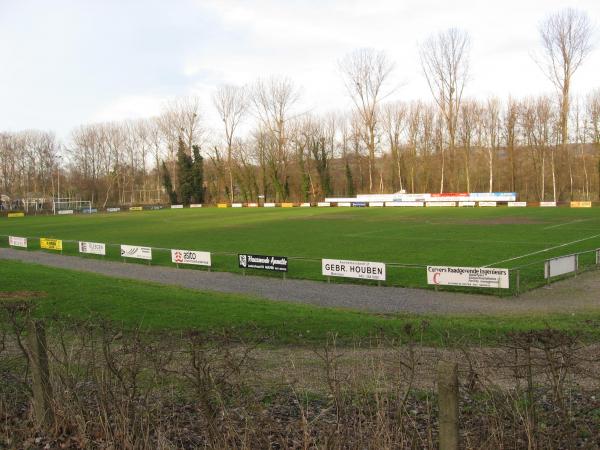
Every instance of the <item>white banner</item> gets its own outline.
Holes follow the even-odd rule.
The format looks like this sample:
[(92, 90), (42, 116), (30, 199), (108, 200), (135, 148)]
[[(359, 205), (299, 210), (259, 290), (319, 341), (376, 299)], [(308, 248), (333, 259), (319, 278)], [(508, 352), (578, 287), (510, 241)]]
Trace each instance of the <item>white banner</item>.
[(455, 267), (453, 266), (427, 266), (427, 284), (434, 285), (464, 286), (475, 287), (498, 288), (509, 289), (509, 270), (500, 268)]
[(458, 202), (458, 206), (461, 207), (475, 207), (476, 203), (477, 202), (471, 201), (460, 201), (462, 202)]
[(231, 206), (233, 208), (242, 208), (243, 206), (243, 204), (241, 203), (232, 203)]
[(207, 266), (211, 267), (211, 256), (210, 252), (195, 251), (187, 250), (171, 249), (172, 262), (178, 264), (189, 264)]
[(201, 208), (204, 206), (201, 204), (190, 204), (190, 208)]
[(508, 207), (525, 207), (527, 206), (527, 202), (508, 202)]
[(351, 207), (351, 203), (349, 202), (338, 202), (337, 205), (339, 207)]
[(317, 205), (319, 207), (328, 207), (330, 206), (330, 202), (318, 202)]
[(71, 209), (67, 209), (69, 210), (58, 210), (58, 214), (61, 215), (67, 215), (74, 214), (74, 211)]
[(454, 207), (456, 206), (456, 202), (448, 201), (437, 201), (433, 202), (426, 202), (426, 206), (429, 207)]
[(111, 212), (118, 212), (122, 209), (119, 207), (110, 207), (105, 210), (110, 213)]
[(132, 258), (148, 260), (152, 260), (152, 249), (149, 247), (136, 246), (126, 245), (121, 245), (121, 256), (124, 258)]
[(497, 206), (497, 202), (493, 201), (482, 201), (478, 202), (478, 204), (479, 207), (495, 207)]
[(540, 202), (540, 207), (556, 207), (556, 202)]
[(300, 207), (311, 207), (311, 204), (309, 203), (302, 203), (301, 202)]
[(106, 253), (106, 248), (104, 243), (88, 242), (83, 241), (79, 241), (79, 252), (82, 253), (101, 255), (104, 256)]
[(416, 201), (387, 201), (389, 202), (385, 202), (385, 206), (388, 207), (422, 207), (424, 206), (424, 202)]
[(182, 204), (174, 204), (170, 206), (172, 210), (173, 209), (181, 209), (185, 206)]
[(9, 236), (9, 245), (11, 246), (27, 248), (27, 238), (23, 237), (21, 237)]
[(274, 207), (277, 205), (274, 203), (264, 203), (264, 207)]
[(384, 263), (360, 261), (337, 260), (327, 259), (322, 259), (322, 274), (326, 276), (353, 278), (385, 281), (386, 277), (386, 267)]
[(249, 203), (248, 202), (247, 207), (251, 207), (253, 208), (258, 207), (258, 203)]
[(578, 266), (578, 262), (577, 255), (570, 255), (551, 259), (546, 261), (545, 266), (545, 279), (577, 271)]

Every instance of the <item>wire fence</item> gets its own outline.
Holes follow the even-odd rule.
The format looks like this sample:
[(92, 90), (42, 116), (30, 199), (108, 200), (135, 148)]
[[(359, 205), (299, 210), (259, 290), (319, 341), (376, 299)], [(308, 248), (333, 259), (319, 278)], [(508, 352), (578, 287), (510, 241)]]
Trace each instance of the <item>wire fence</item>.
[[(105, 243), (106, 252), (104, 256), (79, 252), (79, 240), (63, 239), (61, 254), (103, 260), (120, 261), (130, 264), (146, 264), (182, 268), (182, 270), (203, 270), (236, 273), (246, 275), (258, 275), (267, 277), (304, 279), (337, 283), (346, 283), (414, 288), (422, 288), (446, 291), (464, 292), (502, 296), (500, 297), (517, 296), (523, 293), (560, 280), (600, 268), (600, 249), (594, 249), (571, 254), (577, 261), (576, 270), (554, 277), (546, 277), (545, 268), (548, 258), (535, 260), (509, 269), (509, 288), (485, 288), (461, 286), (431, 285), (427, 282), (427, 265), (405, 263), (390, 261), (377, 261), (386, 265), (386, 280), (381, 282), (351, 278), (329, 277), (322, 274), (322, 259), (313, 257), (287, 256), (289, 263), (287, 273), (267, 271), (255, 269), (243, 269), (239, 267), (237, 252), (221, 251), (211, 251), (211, 266), (177, 265), (171, 261), (171, 248), (147, 246), (152, 249), (152, 260), (145, 260), (121, 257), (121, 244)], [(44, 250), (40, 248), (40, 237), (27, 235), (28, 247), (19, 249), (26, 251), (46, 251), (56, 254), (56, 250)], [(0, 235), (0, 247), (9, 248), (9, 235)]]

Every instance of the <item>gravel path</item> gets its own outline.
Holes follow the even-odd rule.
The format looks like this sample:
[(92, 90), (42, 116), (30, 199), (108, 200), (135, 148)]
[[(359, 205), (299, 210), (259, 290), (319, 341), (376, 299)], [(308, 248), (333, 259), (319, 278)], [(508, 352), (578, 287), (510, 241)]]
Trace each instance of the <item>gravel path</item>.
[(591, 272), (566, 281), (554, 284), (551, 289), (539, 289), (525, 294), (517, 298), (500, 298), (488, 296), (393, 287), (384, 287), (344, 284), (328, 284), (323, 282), (303, 280), (286, 280), (255, 276), (245, 276), (229, 273), (179, 269), (156, 266), (149, 266), (55, 254), (1, 248), (0, 258), (40, 264), (47, 266), (97, 273), (104, 275), (159, 283), (206, 291), (245, 294), (267, 299), (309, 304), (321, 306), (349, 308), (384, 313), (483, 314), (512, 314), (554, 312), (571, 313), (593, 309), (600, 309), (600, 272)]

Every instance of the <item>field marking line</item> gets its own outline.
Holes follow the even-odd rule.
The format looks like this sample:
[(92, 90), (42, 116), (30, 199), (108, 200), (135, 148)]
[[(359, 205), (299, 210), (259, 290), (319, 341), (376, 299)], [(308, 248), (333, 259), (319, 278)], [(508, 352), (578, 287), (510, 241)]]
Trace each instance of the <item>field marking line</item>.
[(566, 225), (583, 222), (591, 220), (592, 219), (578, 219), (580, 220), (576, 220), (568, 222), (562, 223), (555, 225), (550, 226), (542, 228), (544, 230), (552, 229)]
[(588, 240), (595, 238), (600, 237), (600, 233), (592, 236), (573, 241), (561, 244), (551, 247), (534, 252), (519, 256), (503, 260), (488, 264), (489, 265), (481, 266), (484, 268), (501, 263), (508, 262), (542, 253), (559, 248), (567, 246)]

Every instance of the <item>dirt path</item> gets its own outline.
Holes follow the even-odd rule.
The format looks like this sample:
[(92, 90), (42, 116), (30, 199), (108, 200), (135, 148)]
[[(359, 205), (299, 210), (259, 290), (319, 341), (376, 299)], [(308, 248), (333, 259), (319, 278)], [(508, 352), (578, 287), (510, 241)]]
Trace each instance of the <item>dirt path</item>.
[(529, 292), (517, 298), (500, 298), (488, 296), (393, 287), (383, 287), (343, 284), (329, 284), (317, 281), (299, 280), (285, 280), (220, 272), (208, 272), (156, 266), (148, 266), (38, 252), (31, 252), (1, 248), (0, 259), (14, 260), (123, 278), (154, 282), (199, 290), (245, 294), (268, 299), (321, 306), (349, 308), (381, 313), (452, 314), (478, 315), (541, 313), (573, 313), (600, 308), (600, 272), (592, 272), (554, 284), (548, 289), (544, 288)]

